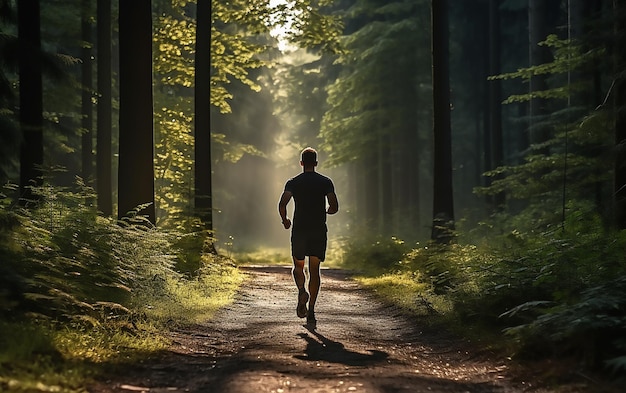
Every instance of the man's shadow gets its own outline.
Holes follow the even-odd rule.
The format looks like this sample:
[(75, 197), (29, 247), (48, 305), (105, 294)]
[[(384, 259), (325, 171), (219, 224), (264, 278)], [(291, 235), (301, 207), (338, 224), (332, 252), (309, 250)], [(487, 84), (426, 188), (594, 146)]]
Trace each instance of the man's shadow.
[(305, 328), (310, 332), (297, 334), (307, 342), (307, 346), (304, 355), (297, 355), (293, 357), (301, 360), (314, 361), (326, 361), (334, 363), (338, 363), (350, 366), (361, 366), (382, 361), (388, 358), (388, 353), (377, 350), (368, 350), (367, 353), (361, 353), (349, 350), (345, 348), (344, 344), (332, 340), (317, 332), (314, 325), (305, 325)]

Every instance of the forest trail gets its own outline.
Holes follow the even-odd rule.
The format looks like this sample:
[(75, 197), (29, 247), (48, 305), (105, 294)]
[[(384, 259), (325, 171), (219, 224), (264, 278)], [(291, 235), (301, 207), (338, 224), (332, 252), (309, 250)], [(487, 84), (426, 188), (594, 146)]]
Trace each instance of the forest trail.
[(172, 349), (155, 359), (146, 361), (92, 387), (89, 392), (208, 392), (225, 393), (288, 392), (456, 392), (461, 393), (548, 392), (534, 386), (531, 382), (512, 377), (504, 361), (491, 360), (487, 354), (473, 353), (470, 347), (442, 332), (420, 331), (418, 321), (412, 321), (394, 308), (384, 305), (340, 270), (326, 269), (322, 270), (322, 287), (317, 306), (317, 327), (313, 329), (295, 315), (296, 293), (289, 267), (243, 267), (249, 276), (233, 304), (219, 312), (211, 322), (174, 332)]

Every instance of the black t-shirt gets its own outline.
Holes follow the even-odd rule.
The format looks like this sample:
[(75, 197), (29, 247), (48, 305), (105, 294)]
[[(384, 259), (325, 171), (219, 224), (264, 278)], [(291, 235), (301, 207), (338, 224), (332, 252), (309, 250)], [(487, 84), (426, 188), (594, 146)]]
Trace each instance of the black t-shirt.
[(285, 190), (292, 193), (295, 203), (295, 207), (293, 223), (293, 231), (322, 230), (326, 230), (326, 195), (334, 192), (334, 186), (331, 179), (316, 172), (303, 172), (297, 176), (288, 180), (285, 186)]

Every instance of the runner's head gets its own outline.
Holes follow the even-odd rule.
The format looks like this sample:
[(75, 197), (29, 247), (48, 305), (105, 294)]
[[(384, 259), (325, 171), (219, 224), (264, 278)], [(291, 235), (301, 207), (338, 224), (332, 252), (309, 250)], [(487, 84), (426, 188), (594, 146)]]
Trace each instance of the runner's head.
[(317, 151), (311, 147), (307, 147), (302, 151), (301, 156), (301, 165), (306, 168), (309, 167), (315, 167), (317, 164)]

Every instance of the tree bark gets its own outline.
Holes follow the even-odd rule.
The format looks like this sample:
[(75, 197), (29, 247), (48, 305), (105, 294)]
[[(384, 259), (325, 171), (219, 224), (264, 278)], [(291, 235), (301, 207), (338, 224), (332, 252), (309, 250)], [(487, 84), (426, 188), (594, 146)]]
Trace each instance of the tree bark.
[(81, 145), (82, 155), (82, 176), (87, 185), (92, 182), (93, 172), (93, 121), (92, 98), (93, 83), (92, 74), (92, 50), (90, 46), (92, 41), (92, 27), (89, 21), (90, 9), (91, 0), (82, 0), (81, 7), (81, 33), (83, 44), (81, 51), (82, 63), (81, 73), (82, 81), (82, 100), (81, 105), (82, 119), (81, 123), (82, 133), (82, 141)]
[(43, 182), (43, 114), (41, 48), (40, 17), (40, 0), (19, 0), (17, 3), (18, 19), (19, 57), (18, 62), (20, 83), (19, 88), (19, 115), (22, 140), (20, 150), (20, 200), (22, 204), (26, 204), (30, 201), (39, 199), (33, 192), (32, 186), (41, 186)]
[(194, 123), (195, 153), (195, 210), (207, 230), (213, 231), (212, 177), (211, 134), (210, 101), (210, 84), (211, 64), (210, 60), (211, 50), (211, 0), (198, 0), (197, 7), (196, 49), (195, 62), (195, 119)]
[(99, 211), (106, 216), (112, 215), (112, 141), (112, 103), (111, 40), (111, 0), (98, 0), (97, 5), (97, 77), (98, 99), (97, 104), (96, 167), (97, 202)]
[(625, 47), (623, 33), (625, 25), (623, 13), (626, 9), (625, 0), (613, 0), (614, 13), (616, 20), (614, 28), (616, 36), (616, 46), (614, 56), (614, 63), (616, 79), (614, 100), (615, 114), (614, 126), (615, 130), (616, 157), (614, 168), (614, 189), (615, 223), (618, 229), (626, 229), (626, 81), (624, 76), (626, 63), (624, 52)]
[(453, 239), (453, 232), (455, 228), (453, 200), (451, 135), (450, 104), (449, 59), (448, 0), (432, 0), (432, 59), (434, 114), (433, 122), (434, 138), (434, 177), (433, 200), (433, 221), (431, 239), (440, 243), (450, 243)]
[(154, 186), (153, 147), (153, 109), (152, 86), (152, 17), (150, 0), (135, 0), (131, 1), (121, 1), (119, 5), (120, 95), (120, 116), (118, 198), (118, 218), (124, 218), (138, 206), (148, 204), (142, 212), (151, 223), (155, 225)]

